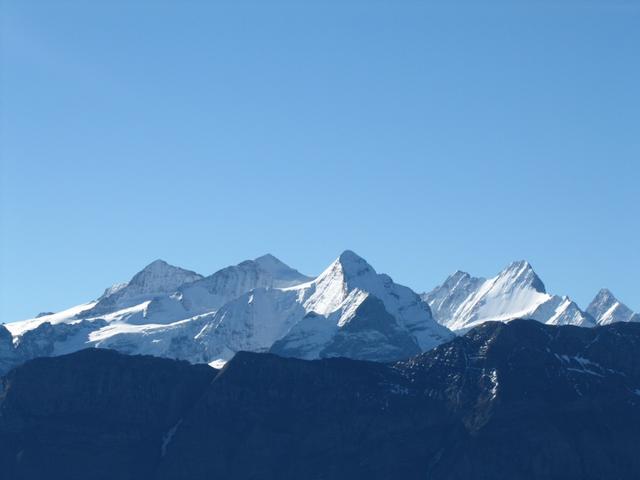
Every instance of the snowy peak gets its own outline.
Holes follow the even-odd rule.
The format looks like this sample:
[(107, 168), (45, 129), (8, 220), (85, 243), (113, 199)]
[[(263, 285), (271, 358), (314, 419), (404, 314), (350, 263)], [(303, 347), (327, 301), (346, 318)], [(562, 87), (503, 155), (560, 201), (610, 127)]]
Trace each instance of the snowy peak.
[(443, 285), (449, 288), (453, 288), (457, 285), (463, 282), (463, 283), (472, 278), (470, 274), (460, 270), (458, 270), (455, 272), (446, 279)]
[[(345, 250), (334, 263), (338, 264), (345, 282), (352, 288), (362, 288), (366, 290), (373, 282), (380, 281), (381, 277), (371, 265), (366, 260), (350, 250)], [(383, 278), (388, 278), (385, 274)]]
[(203, 277), (195, 272), (171, 265), (162, 260), (155, 260), (133, 276), (127, 284), (116, 284), (105, 291), (94, 307), (83, 312), (80, 317), (85, 318), (110, 313), (147, 302), (156, 298), (172, 294), (182, 286), (202, 279)]
[(601, 288), (594, 298), (593, 302), (601, 303), (610, 302), (615, 302), (618, 300), (617, 299), (610, 290), (606, 288)]
[(501, 283), (507, 285), (511, 288), (525, 288), (529, 287), (540, 293), (546, 293), (545, 286), (533, 269), (530, 262), (523, 260), (513, 262), (506, 268), (498, 274), (497, 283)]
[(377, 275), (376, 271), (371, 266), (367, 261), (351, 250), (346, 250), (317, 278), (319, 283), (324, 277), (336, 278), (340, 278), (346, 283), (364, 277), (369, 277)]
[[(543, 283), (529, 262), (522, 260), (511, 263), (496, 276), (487, 280), (473, 277), (466, 273), (458, 271), (452, 275), (442, 284), (430, 292), (423, 294), (422, 298), (429, 304), (435, 317), (438, 322), (454, 330), (464, 331), (486, 321), (508, 321), (518, 318), (530, 318), (546, 324), (559, 325), (573, 325), (591, 327), (596, 325), (596, 315), (581, 310), (575, 302), (568, 297), (548, 294)], [(604, 311), (610, 306), (612, 297), (608, 291), (601, 291), (599, 303), (608, 307), (601, 307)]]
[(345, 271), (349, 274), (357, 274), (363, 271), (373, 270), (366, 260), (354, 252), (350, 250), (344, 250), (340, 255), (337, 260), (342, 266)]
[(602, 288), (587, 308), (587, 312), (596, 320), (597, 324), (602, 325), (609, 324), (615, 322), (619, 322), (640, 321), (640, 317), (636, 314), (624, 304), (617, 299), (609, 289)]
[(98, 298), (98, 301), (110, 296), (127, 287), (128, 283), (124, 282), (122, 283), (116, 283), (109, 287), (105, 289), (105, 290), (102, 295)]
[(486, 279), (473, 277), (468, 273), (458, 270), (447, 278), (444, 283), (430, 292), (421, 295), (421, 297), (430, 307), (434, 317), (440, 324), (445, 324), (453, 317), (455, 312), (462, 303), (486, 281)]
[(186, 270), (169, 264), (162, 260), (155, 260), (135, 275), (131, 279), (126, 288), (133, 290), (138, 294), (172, 293), (183, 284), (192, 282), (203, 278), (202, 276), (192, 271)]
[[(358, 326), (360, 337), (387, 339), (379, 341), (379, 349), (389, 347), (390, 336), (382, 332), (380, 325), (390, 322), (423, 350), (446, 341), (452, 335), (448, 330), (435, 322), (428, 307), (415, 292), (408, 288), (394, 283), (388, 275), (378, 274), (366, 260), (347, 249), (315, 281), (290, 289), (295, 291), (307, 314), (277, 346), (276, 353), (313, 358), (323, 355), (324, 349), (339, 335), (346, 346), (349, 342), (344, 337), (347, 325)], [(367, 305), (377, 304), (376, 308), (359, 308), (369, 298)], [(367, 312), (365, 321), (362, 312)], [(379, 312), (372, 316), (371, 311)], [(394, 334), (394, 339), (401, 338)]]
[(593, 327), (596, 325), (595, 320), (591, 315), (581, 310), (576, 303), (566, 296), (562, 297), (555, 295), (541, 305), (528, 317), (550, 325), (573, 325), (587, 327)]
[[(486, 321), (506, 321), (532, 315), (537, 308), (552, 297), (547, 294), (543, 283), (533, 269), (530, 263), (524, 260), (511, 263), (493, 278), (487, 279), (474, 277), (464, 272), (458, 271), (448, 278), (444, 283), (421, 297), (429, 304), (437, 321), (451, 329), (463, 331)], [(548, 311), (555, 312), (556, 305)]]
[(302, 283), (308, 282), (312, 279), (304, 275), (284, 263), (272, 255), (268, 254), (253, 260), (243, 261), (237, 265), (224, 268), (203, 279), (181, 287), (179, 292), (181, 304), (185, 311), (185, 317), (216, 311), (225, 304), (256, 288), (282, 288), (293, 287)]
[(280, 287), (291, 286), (310, 281), (313, 279), (292, 268), (271, 254), (266, 254), (253, 260), (259, 267), (261, 269), (269, 273), (272, 277), (278, 281)]
[(261, 256), (254, 259), (254, 261), (266, 270), (270, 271), (285, 270), (292, 270), (290, 267), (273, 255), (269, 253)]
[(365, 260), (350, 250), (346, 250), (333, 262), (309, 285), (301, 285), (298, 289), (304, 300), (306, 310), (322, 315), (326, 315), (339, 309), (343, 303), (354, 289), (359, 288), (364, 291), (371, 291), (379, 282), (377, 273)]
[(525, 317), (535, 310), (538, 306), (549, 298), (545, 291), (544, 285), (527, 261), (518, 261), (512, 263), (495, 277), (485, 281), (480, 285), (475, 292), (466, 299), (455, 312), (454, 329), (465, 329), (480, 323), (493, 320), (502, 321)]

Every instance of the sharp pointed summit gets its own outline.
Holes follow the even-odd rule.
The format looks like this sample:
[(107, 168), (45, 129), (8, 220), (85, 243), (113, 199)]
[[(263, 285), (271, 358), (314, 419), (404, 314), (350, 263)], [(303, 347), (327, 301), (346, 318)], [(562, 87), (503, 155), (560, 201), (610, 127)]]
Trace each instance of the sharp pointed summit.
[(531, 287), (536, 291), (542, 293), (546, 293), (545, 287), (542, 281), (538, 276), (529, 262), (525, 260), (513, 261), (507, 268), (498, 274), (499, 278), (506, 283), (516, 286), (525, 287)]
[(365, 283), (374, 281), (378, 274), (372, 266), (363, 258), (351, 250), (345, 250), (325, 271), (320, 274), (316, 280), (318, 284), (339, 279), (344, 283), (349, 284), (349, 288), (360, 287)]
[[(274, 344), (272, 351), (281, 355), (314, 358), (339, 355), (335, 341), (347, 346), (353, 342), (352, 336), (377, 340), (381, 352), (388, 347), (389, 355), (388, 359), (400, 357), (408, 352), (405, 347), (412, 343), (423, 351), (450, 338), (452, 333), (435, 322), (428, 307), (417, 294), (408, 288), (394, 283), (389, 276), (377, 273), (369, 263), (351, 250), (346, 250), (315, 280), (309, 284), (294, 288), (307, 314), (285, 337)], [(397, 351), (401, 343), (404, 347)]]
[(604, 325), (616, 322), (640, 321), (640, 316), (636, 314), (623, 303), (616, 298), (610, 290), (603, 288), (598, 293), (589, 305), (587, 311), (595, 320), (600, 325)]

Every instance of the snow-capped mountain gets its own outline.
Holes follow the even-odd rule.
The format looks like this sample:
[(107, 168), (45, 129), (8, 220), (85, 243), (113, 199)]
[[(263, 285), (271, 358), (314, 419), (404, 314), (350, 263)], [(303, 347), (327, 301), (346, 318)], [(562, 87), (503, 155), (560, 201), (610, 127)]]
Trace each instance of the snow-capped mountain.
[(305, 276), (270, 254), (223, 269), (207, 277), (156, 260), (127, 282), (110, 288), (97, 300), (65, 311), (7, 325), (13, 336), (14, 352), (21, 358), (54, 355), (92, 346), (111, 348), (130, 354), (146, 354), (221, 365), (240, 350), (261, 351), (273, 350), (283, 355), (310, 358), (337, 356), (378, 360), (397, 360), (428, 349), (451, 338), (453, 334), (433, 320), (429, 307), (411, 289), (395, 284), (387, 275), (378, 274), (365, 260), (347, 250), (316, 279)]
[(139, 272), (126, 284), (116, 284), (108, 288), (98, 300), (95, 306), (85, 311), (80, 315), (86, 318), (93, 317), (134, 306), (161, 296), (174, 293), (178, 288), (186, 284), (203, 279), (202, 275), (169, 264), (162, 260), (156, 260)]
[(488, 279), (473, 277), (467, 273), (459, 271), (450, 276), (443, 284), (421, 296), (431, 307), (435, 319), (440, 323), (455, 331), (465, 331), (486, 321), (507, 321), (519, 318), (532, 318), (542, 322), (557, 325), (569, 324), (584, 326), (592, 326), (596, 323), (591, 316), (583, 311), (569, 298), (548, 294), (543, 283), (527, 261), (518, 261), (512, 263), (495, 277)]
[(284, 288), (255, 288), (228, 302), (214, 312), (168, 326), (148, 326), (136, 327), (100, 338), (98, 333), (92, 336), (99, 346), (113, 348), (130, 353), (147, 353), (210, 363), (218, 366), (229, 360), (240, 350), (255, 351), (271, 351), (280, 355), (311, 359), (335, 356), (375, 360), (398, 360), (429, 349), (451, 338), (452, 334), (434, 321), (427, 305), (411, 289), (395, 284), (388, 276), (379, 274), (363, 259), (350, 251), (346, 251), (314, 280), (296, 286)]
[(592, 301), (587, 308), (587, 312), (592, 316), (599, 325), (609, 324), (615, 322), (640, 322), (640, 315), (634, 312), (621, 302), (607, 289), (601, 289)]
[(351, 251), (346, 251), (314, 281), (291, 289), (297, 296), (297, 300), (307, 313), (303, 319), (295, 324), (285, 336), (274, 344), (271, 351), (282, 355), (309, 359), (333, 356), (349, 356), (353, 358), (391, 360), (405, 357), (416, 351), (425, 351), (451, 338), (451, 333), (435, 322), (428, 307), (415, 292), (406, 287), (394, 283), (389, 276), (377, 273), (366, 261)]
[(312, 280), (270, 255), (266, 255), (253, 260), (245, 261), (235, 266), (227, 267), (207, 277), (171, 265), (161, 260), (155, 261), (133, 276), (131, 281), (109, 287), (97, 300), (56, 313), (41, 314), (32, 319), (9, 323), (6, 327), (12, 335), (13, 348), (8, 349), (6, 364), (38, 356), (56, 355), (92, 346), (115, 348), (127, 353), (146, 353), (174, 358), (182, 358), (197, 362), (204, 361), (203, 344), (193, 341), (196, 334), (222, 305), (255, 288), (262, 287), (287, 287)]
[(0, 326), (0, 371), (30, 358), (63, 354), (93, 346), (111, 348), (130, 354), (147, 354), (221, 366), (240, 351), (271, 352), (281, 355), (309, 359), (343, 356), (348, 358), (383, 361), (395, 361), (426, 351), (452, 338), (451, 330), (461, 333), (486, 321), (508, 321), (518, 318), (530, 318), (546, 324), (592, 326), (619, 321), (640, 321), (638, 317), (606, 290), (599, 293), (586, 312), (568, 297), (549, 294), (530, 264), (525, 261), (514, 262), (493, 278), (477, 278), (459, 270), (432, 291), (421, 296), (380, 273), (355, 253), (347, 250), (316, 278), (306, 276), (269, 254), (224, 268), (206, 277), (159, 260), (150, 264), (126, 282), (109, 287), (99, 299), (56, 313), (43, 313), (34, 318)]
[(581, 310), (577, 304), (567, 296), (563, 296), (553, 295), (546, 301), (541, 304), (530, 314), (525, 317), (532, 319), (551, 325), (573, 325), (587, 327), (592, 327), (596, 325), (595, 321), (591, 315)]
[[(201, 315), (214, 312), (228, 302), (253, 289), (262, 287), (271, 288), (287, 287), (312, 280), (288, 266), (272, 255), (268, 254), (253, 260), (244, 261), (237, 265), (226, 267), (206, 277), (169, 265), (165, 262), (155, 261), (133, 277), (127, 285), (112, 287), (100, 298), (95, 306), (81, 313), (77, 318), (94, 318), (98, 316), (106, 317), (109, 321), (118, 320), (134, 325), (167, 324)], [(139, 287), (145, 284), (146, 288)]]
[(312, 278), (304, 275), (285, 264), (272, 255), (268, 254), (256, 259), (245, 261), (235, 266), (225, 268), (208, 277), (180, 288), (175, 298), (184, 310), (184, 318), (217, 310), (230, 301), (255, 288), (282, 288), (292, 286), (312, 280)]

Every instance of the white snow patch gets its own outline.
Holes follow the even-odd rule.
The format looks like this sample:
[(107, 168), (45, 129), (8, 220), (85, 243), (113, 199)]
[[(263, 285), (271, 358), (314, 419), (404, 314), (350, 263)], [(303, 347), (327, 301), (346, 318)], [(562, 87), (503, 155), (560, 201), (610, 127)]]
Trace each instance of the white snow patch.
[(72, 323), (76, 321), (75, 316), (84, 311), (93, 308), (97, 302), (91, 302), (81, 305), (75, 306), (57, 313), (52, 314), (30, 319), (8, 323), (4, 325), (11, 333), (15, 337), (20, 336), (29, 330), (35, 329), (42, 324), (48, 322), (52, 324), (65, 323)]
[(208, 365), (216, 369), (220, 369), (224, 367), (228, 361), (228, 360), (223, 359), (219, 358), (208, 363)]

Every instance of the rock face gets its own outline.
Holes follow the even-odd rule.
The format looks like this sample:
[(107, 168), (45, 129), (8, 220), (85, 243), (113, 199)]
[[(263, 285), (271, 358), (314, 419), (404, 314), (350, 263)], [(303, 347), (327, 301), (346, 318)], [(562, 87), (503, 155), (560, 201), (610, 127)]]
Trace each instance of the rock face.
[(402, 479), (468, 480), (634, 479), (640, 475), (640, 356), (640, 323), (619, 323), (590, 329), (571, 326), (549, 326), (528, 319), (506, 323), (488, 322), (447, 343), (402, 363), (388, 364), (334, 358), (312, 361), (278, 357), (271, 354), (239, 353), (219, 372), (206, 367), (147, 357), (127, 357), (110, 351), (88, 350), (66, 356), (32, 361), (12, 371), (2, 382), (0, 403), (0, 464), (6, 480), (51, 478), (168, 479), (200, 478), (267, 479), (297, 478), (320, 479)]
[(3, 479), (51, 478), (86, 479), (131, 479), (152, 478), (162, 454), (163, 440), (195, 404), (215, 375), (215, 370), (207, 366), (192, 366), (187, 363), (149, 357), (130, 357), (108, 350), (94, 349), (81, 351), (69, 356), (33, 360), (8, 374), (2, 381), (0, 400), (0, 460)]
[(458, 271), (449, 277), (444, 283), (433, 290), (422, 295), (423, 300), (428, 303), (436, 320), (452, 330), (462, 332), (488, 321), (508, 321), (518, 318), (530, 318), (553, 325), (595, 326), (595, 321), (592, 316), (582, 311), (570, 298), (548, 294), (543, 283), (527, 261), (518, 261), (512, 263), (495, 277), (488, 279), (473, 277), (467, 273)]
[(0, 324), (0, 374), (7, 371), (18, 363), (18, 359), (17, 354), (13, 345), (13, 339), (11, 333), (7, 330), (5, 326)]

